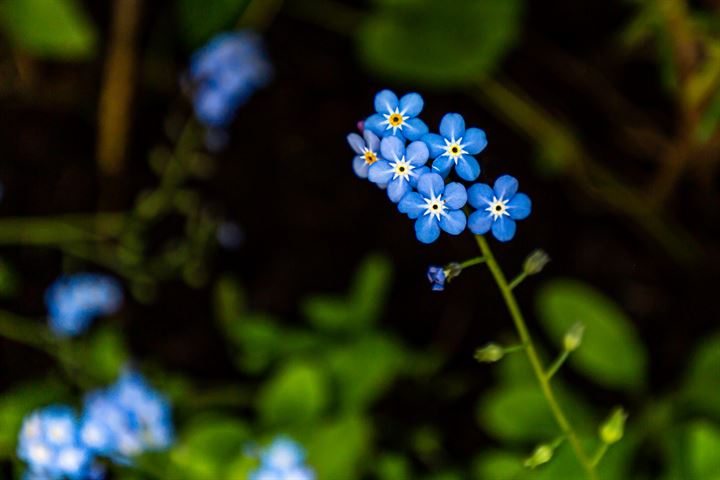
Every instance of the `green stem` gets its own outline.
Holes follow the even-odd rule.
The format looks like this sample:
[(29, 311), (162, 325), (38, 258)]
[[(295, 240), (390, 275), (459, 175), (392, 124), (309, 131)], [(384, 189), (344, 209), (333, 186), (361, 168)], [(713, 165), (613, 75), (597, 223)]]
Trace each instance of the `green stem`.
[(512, 290), (520, 284), (528, 275), (526, 272), (523, 272), (513, 279), (510, 283), (508, 287)]
[(464, 269), (469, 267), (483, 263), (487, 260), (484, 256), (478, 256), (460, 263), (459, 265), (460, 269)]
[(546, 401), (552, 412), (556, 422), (568, 440), (579, 462), (587, 473), (587, 477), (592, 480), (597, 480), (597, 474), (582, 446), (578, 437), (558, 402), (528, 330), (524, 318), (510, 287), (485, 238), (481, 235), (475, 235), (476, 241), (486, 261), (488, 267), (500, 290), (521, 341), (525, 348), (526, 353)]
[(598, 448), (591, 461), (591, 466), (596, 467), (600, 462), (604, 456), (608, 449), (608, 444), (603, 442)]
[(566, 350), (564, 350), (547, 370), (546, 377), (548, 381), (553, 377), (564, 363), (568, 357), (570, 352)]

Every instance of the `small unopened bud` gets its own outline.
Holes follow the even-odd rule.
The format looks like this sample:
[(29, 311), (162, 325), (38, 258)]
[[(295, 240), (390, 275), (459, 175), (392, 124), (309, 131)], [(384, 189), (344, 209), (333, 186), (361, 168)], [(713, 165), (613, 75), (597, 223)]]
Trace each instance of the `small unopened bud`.
[(495, 343), (489, 343), (483, 347), (479, 348), (475, 351), (474, 358), (478, 361), (484, 363), (493, 363), (498, 361), (504, 357), (505, 353), (505, 349), (501, 346)]
[(550, 258), (544, 250), (538, 249), (532, 252), (525, 260), (523, 267), (525, 274), (530, 275), (534, 275), (540, 273), (550, 260)]
[(612, 444), (618, 442), (623, 437), (625, 422), (628, 415), (622, 407), (616, 407), (611, 413), (607, 420), (599, 429), (599, 434), (602, 441), (606, 444)]
[(456, 262), (453, 262), (446, 265), (444, 269), (445, 276), (447, 281), (449, 281), (457, 277), (461, 274), (462, 268), (460, 264)]
[(542, 444), (537, 446), (531, 455), (531, 456), (526, 459), (524, 463), (525, 467), (533, 469), (537, 467), (550, 461), (554, 453), (554, 449), (552, 445), (546, 444)]
[(569, 329), (565, 335), (563, 341), (563, 345), (566, 352), (571, 352), (577, 349), (581, 344), (585, 328), (584, 324), (577, 322)]

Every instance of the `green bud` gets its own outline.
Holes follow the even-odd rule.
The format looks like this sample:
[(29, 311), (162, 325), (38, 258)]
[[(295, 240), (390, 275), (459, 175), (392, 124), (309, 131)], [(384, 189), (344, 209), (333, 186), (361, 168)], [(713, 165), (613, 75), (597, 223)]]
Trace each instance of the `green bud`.
[(449, 281), (456, 277), (458, 277), (462, 271), (460, 264), (456, 262), (453, 262), (446, 265), (443, 270), (447, 281)]
[(581, 344), (585, 328), (584, 324), (580, 322), (576, 322), (567, 332), (564, 337), (563, 342), (564, 349), (568, 352), (571, 352), (577, 349)]
[(478, 348), (475, 352), (474, 357), (477, 361), (484, 363), (493, 363), (498, 361), (504, 357), (505, 353), (505, 349), (501, 346), (495, 343), (489, 343), (482, 348)]
[(616, 443), (623, 437), (624, 431), (624, 426), (628, 415), (627, 414), (622, 407), (617, 407), (612, 412), (604, 424), (600, 426), (599, 433), (600, 437), (603, 442), (608, 445)]
[(525, 460), (524, 465), (525, 467), (533, 469), (537, 467), (550, 461), (554, 453), (554, 449), (552, 445), (546, 444), (542, 444), (537, 446), (533, 452), (530, 457)]
[(538, 249), (532, 252), (525, 260), (523, 267), (524, 272), (528, 275), (534, 275), (540, 273), (550, 260), (550, 258), (544, 250)]

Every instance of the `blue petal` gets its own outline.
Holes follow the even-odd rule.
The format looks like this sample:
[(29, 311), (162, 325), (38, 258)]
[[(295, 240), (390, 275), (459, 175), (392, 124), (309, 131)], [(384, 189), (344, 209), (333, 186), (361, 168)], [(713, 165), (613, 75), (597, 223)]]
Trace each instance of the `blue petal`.
[(496, 239), (502, 242), (506, 242), (510, 240), (514, 237), (516, 229), (516, 224), (514, 220), (507, 216), (503, 215), (494, 222), (492, 226), (492, 232)]
[(432, 164), (432, 169), (443, 177), (447, 177), (454, 164), (453, 160), (447, 156), (440, 156), (435, 159)]
[(356, 175), (361, 178), (368, 178), (369, 165), (365, 161), (364, 156), (356, 156), (353, 160), (353, 169)]
[(422, 111), (424, 104), (422, 97), (417, 93), (410, 93), (405, 95), (401, 98), (399, 103), (400, 113), (405, 116), (411, 117), (415, 117)]
[(455, 182), (446, 185), (443, 197), (446, 206), (452, 210), (456, 210), (464, 207), (467, 201), (467, 192), (465, 188), (462, 184)]
[(415, 219), (426, 210), (426, 205), (421, 195), (416, 192), (410, 192), (404, 195), (398, 205), (399, 211), (408, 215), (410, 219)]
[(443, 193), (445, 187), (443, 178), (438, 173), (427, 173), (418, 178), (417, 188), (418, 192), (425, 198), (429, 198), (437, 196)]
[(363, 135), (366, 145), (371, 151), (375, 152), (379, 152), (380, 141), (377, 135), (370, 130), (366, 128), (363, 133)]
[(388, 90), (383, 90), (377, 94), (374, 100), (374, 104), (375, 110), (379, 113), (389, 113), (393, 112), (398, 106), (398, 98), (392, 91)]
[(430, 133), (423, 135), (422, 140), (428, 147), (431, 158), (435, 158), (437, 157), (446, 151), (445, 147), (445, 143), (444, 138), (437, 134)]
[(373, 183), (382, 184), (388, 183), (393, 177), (394, 171), (387, 161), (379, 160), (372, 164), (369, 169), (368, 177)]
[(388, 196), (393, 203), (398, 203), (406, 193), (408, 193), (411, 189), (409, 182), (405, 181), (401, 177), (390, 181), (387, 186), (387, 190)]
[(520, 220), (524, 219), (530, 215), (531, 211), (531, 200), (527, 195), (522, 193), (518, 193), (508, 202), (506, 206), (507, 210), (511, 217), (515, 220)]
[(419, 140), (422, 136), (428, 133), (428, 127), (423, 121), (418, 118), (412, 118), (405, 121), (402, 130), (404, 135), (408, 140), (413, 141)]
[(468, 227), (474, 234), (478, 234), (482, 235), (488, 232), (491, 228), (494, 222), (491, 214), (482, 210), (478, 210), (473, 213), (469, 216), (468, 223)]
[(366, 119), (364, 123), (364, 127), (365, 131), (370, 131), (378, 136), (383, 136), (387, 130), (386, 129), (386, 125), (381, 124), (385, 119), (381, 115), (376, 113), (370, 116)]
[(406, 160), (415, 166), (420, 166), (424, 165), (427, 161), (429, 156), (429, 152), (427, 146), (424, 142), (418, 141), (414, 141), (407, 146), (406, 153)]
[(466, 224), (466, 216), (462, 211), (458, 210), (447, 211), (446, 215), (441, 216), (440, 221), (440, 226), (443, 230), (452, 235), (457, 235), (464, 231)]
[(480, 173), (480, 167), (476, 159), (469, 155), (462, 155), (459, 159), (456, 167), (456, 171), (459, 176), (464, 180), (469, 181), (473, 181), (477, 179)]
[(395, 136), (390, 136), (382, 139), (380, 146), (381, 153), (384, 158), (389, 161), (399, 160), (405, 155), (405, 151), (404, 142), (399, 138)]
[(483, 210), (489, 206), (495, 194), (493, 190), (489, 185), (479, 183), (471, 186), (468, 190), (468, 201), (470, 205), (477, 209)]
[(465, 123), (463, 118), (460, 114), (454, 113), (447, 113), (442, 119), (440, 125), (440, 133), (442, 136), (451, 140), (455, 139), (456, 140), (463, 136), (465, 132)]
[(462, 145), (465, 150), (472, 155), (480, 153), (487, 145), (486, 133), (482, 130), (477, 128), (470, 128), (465, 131), (465, 135), (463, 137)]
[(434, 242), (440, 236), (440, 229), (437, 221), (433, 215), (425, 215), (418, 218), (415, 224), (416, 237), (420, 242), (428, 244)]
[(414, 188), (416, 187), (419, 179), (425, 174), (430, 173), (430, 169), (426, 166), (421, 166), (423, 167), (416, 168), (411, 172), (410, 181), (410, 185)]
[(347, 137), (348, 143), (354, 152), (358, 154), (362, 154), (365, 146), (365, 142), (361, 136), (355, 133), (350, 133)]
[(513, 177), (509, 175), (503, 175), (497, 179), (494, 185), (494, 189), (495, 193), (499, 199), (508, 199), (512, 197), (517, 192), (518, 188), (518, 181)]

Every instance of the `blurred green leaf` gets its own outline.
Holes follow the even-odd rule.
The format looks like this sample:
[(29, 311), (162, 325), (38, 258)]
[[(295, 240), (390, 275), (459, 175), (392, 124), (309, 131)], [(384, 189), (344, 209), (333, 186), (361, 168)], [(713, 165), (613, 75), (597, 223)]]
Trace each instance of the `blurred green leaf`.
[(97, 40), (97, 31), (78, 3), (74, 0), (1, 0), (0, 5), (0, 24), (14, 45), (36, 56), (60, 59), (84, 59), (89, 57), (95, 52)]
[(231, 329), (236, 325), (245, 312), (246, 306), (245, 294), (239, 282), (235, 279), (229, 276), (224, 276), (219, 279), (215, 285), (214, 294), (214, 299), (215, 315), (221, 322), (224, 327)]
[(700, 480), (720, 480), (720, 434), (720, 429), (717, 424), (712, 424), (708, 422), (699, 421), (690, 425), (688, 429), (688, 437), (689, 463), (694, 474), (694, 478)]
[(95, 379), (109, 383), (115, 381), (118, 376), (120, 371), (129, 362), (129, 354), (120, 331), (114, 328), (105, 326), (98, 330), (89, 340), (84, 346), (85, 351), (83, 364), (86, 371), (89, 374)]
[(541, 324), (558, 346), (562, 347), (563, 335), (577, 322), (582, 322), (586, 328), (582, 346), (569, 356), (569, 364), (590, 377), (600, 385), (631, 390), (641, 388), (644, 383), (647, 363), (647, 354), (630, 320), (615, 303), (593, 288), (580, 282), (568, 279), (549, 282), (540, 290), (537, 299), (537, 308)]
[(389, 338), (381, 335), (374, 335), (359, 338), (348, 345), (340, 345), (328, 353), (327, 364), (339, 387), (340, 402), (343, 409), (360, 411), (364, 409), (381, 395), (399, 372), (404, 362), (404, 352), (400, 346)]
[(557, 436), (558, 428), (553, 419), (552, 413), (538, 387), (531, 385), (518, 385), (511, 387), (497, 389), (483, 396), (478, 409), (478, 418), (482, 426), (492, 435), (499, 439), (512, 442), (531, 441), (540, 441)]
[(231, 462), (241, 456), (246, 442), (250, 440), (250, 431), (244, 423), (232, 417), (201, 417), (195, 419), (183, 432), (177, 446), (171, 451), (171, 458), (177, 469), (177, 478), (182, 478), (202, 480), (226, 478), (225, 472)]
[(0, 297), (5, 298), (15, 295), (18, 286), (17, 275), (13, 268), (4, 259), (0, 259)]
[(316, 365), (309, 363), (296, 363), (287, 365), (263, 386), (257, 397), (257, 407), (262, 421), (266, 424), (274, 426), (286, 426), (307, 424), (317, 419), (329, 403), (329, 388), (327, 379), (324, 372)]
[(720, 403), (716, 395), (708, 395), (708, 392), (720, 392), (720, 332), (718, 332), (703, 341), (696, 349), (692, 355), (687, 374), (681, 393), (684, 400), (689, 403), (691, 407), (704, 413), (713, 415), (716, 419), (720, 419)]
[(526, 478), (529, 473), (523, 466), (523, 458), (519, 455), (501, 451), (488, 451), (477, 457), (474, 463), (475, 480), (484, 480), (488, 479), (499, 480), (521, 480)]
[(211, 36), (223, 30), (230, 30), (237, 23), (241, 15), (251, 0), (214, 0), (210, 2), (203, 0), (179, 0), (176, 5), (180, 30), (184, 41), (191, 47), (197, 47), (209, 40)]
[(410, 462), (406, 457), (398, 454), (385, 454), (379, 458), (376, 464), (377, 478), (380, 480), (409, 480), (412, 478)]
[(316, 427), (307, 443), (308, 455), (308, 462), (316, 471), (318, 479), (329, 480), (353, 480), (359, 477), (360, 468), (369, 451), (372, 432), (369, 421), (362, 417), (350, 416)]
[(344, 298), (333, 296), (315, 296), (306, 300), (303, 305), (303, 312), (312, 324), (320, 329), (338, 332), (356, 331), (372, 324), (378, 319), (384, 305), (388, 293), (391, 276), (391, 266), (385, 257), (378, 255), (369, 255), (358, 268), (348, 297)]
[(440, 2), (429, 0), (378, 0), (376, 8), (359, 31), (357, 41), (358, 51), (365, 64), (377, 74), (416, 84), (447, 86), (467, 84), (492, 72), (517, 40), (520, 31), (523, 2), (519, 0), (455, 0), (451, 2)]

